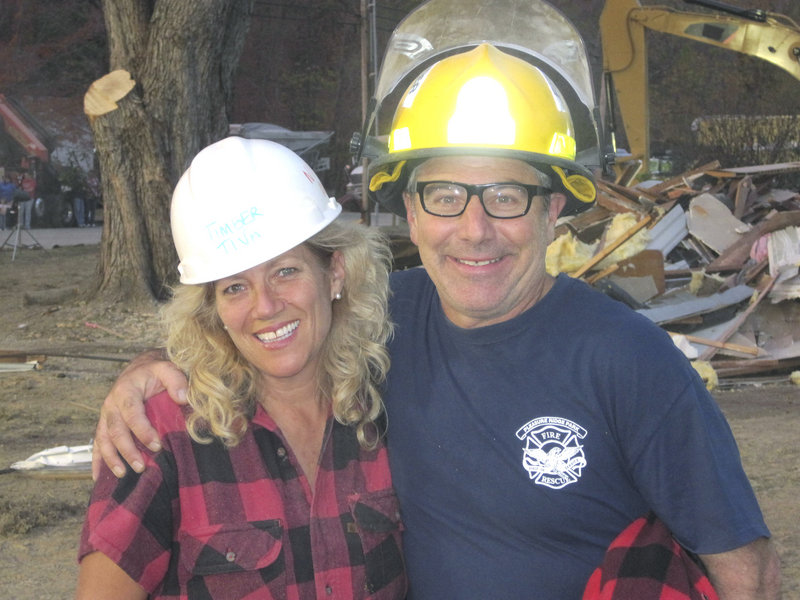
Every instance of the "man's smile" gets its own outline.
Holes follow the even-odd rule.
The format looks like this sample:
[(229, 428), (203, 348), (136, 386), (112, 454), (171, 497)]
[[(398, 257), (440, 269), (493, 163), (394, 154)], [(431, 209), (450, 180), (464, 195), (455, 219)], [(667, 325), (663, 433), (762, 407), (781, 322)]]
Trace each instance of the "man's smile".
[(463, 259), (455, 258), (454, 260), (459, 263), (469, 266), (473, 266), (477, 267), (480, 266), (484, 266), (498, 262), (503, 259), (499, 258), (477, 260)]

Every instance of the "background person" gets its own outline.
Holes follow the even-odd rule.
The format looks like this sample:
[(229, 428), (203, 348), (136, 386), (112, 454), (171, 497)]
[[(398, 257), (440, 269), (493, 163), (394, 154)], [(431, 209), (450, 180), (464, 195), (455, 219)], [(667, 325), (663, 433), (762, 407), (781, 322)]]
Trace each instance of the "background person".
[(20, 176), (18, 187), (22, 192), (20, 197), (18, 217), (24, 229), (31, 229), (31, 219), (33, 206), (36, 195), (37, 184), (36, 180), (27, 172)]
[[(81, 539), (78, 598), (206, 597), (211, 598), (404, 598), (406, 589), (400, 539), (399, 513), (378, 422), (383, 412), (378, 388), (388, 364), (384, 343), (390, 332), (386, 309), (389, 255), (378, 232), (333, 221), (342, 210), (305, 163), (286, 148), (268, 141), (228, 138), (201, 151), (177, 185), (172, 202), (172, 225), (182, 282), (165, 312), (168, 329), (168, 356), (188, 375), (188, 407), (182, 409), (161, 393), (146, 405), (164, 443), (161, 452), (144, 452), (145, 476), (130, 471), (118, 481), (108, 469), (99, 474)], [(217, 173), (234, 174), (235, 189)]]
[(8, 175), (4, 175), (0, 184), (0, 230), (4, 230), (6, 228), (7, 220), (7, 214), (13, 204), (16, 187)]
[(73, 210), (75, 217), (77, 227), (86, 227), (86, 212), (85, 203), (82, 194), (76, 194), (73, 198), (72, 202), (73, 206)]
[[(556, 86), (536, 68), (489, 45), (441, 59), (412, 83), (394, 115), (388, 151), (370, 164), (370, 191), (381, 204), (405, 215), (425, 268), (391, 274), (391, 314), (397, 328), (390, 344), (392, 363), (385, 396), (390, 432), (391, 466), (405, 525), (404, 544), (412, 598), (580, 598), (587, 580), (613, 539), (638, 518), (653, 510), (683, 546), (701, 557), (721, 599), (771, 599), (779, 597), (779, 563), (728, 424), (692, 367), (662, 330), (619, 303), (566, 276), (550, 277), (545, 270), (545, 255), (558, 215), (590, 207), (595, 192), (590, 173), (575, 161), (574, 125)], [(112, 465), (120, 464), (106, 431), (112, 429), (126, 459), (137, 458), (119, 425), (123, 417), (143, 440), (156, 440), (131, 400), (142, 397), (144, 388), (166, 385), (177, 399), (183, 386), (180, 375), (165, 363), (139, 363), (117, 382), (105, 404), (95, 443)]]
[(98, 199), (101, 194), (100, 181), (96, 170), (91, 170), (87, 177), (87, 186), (85, 202), (85, 226), (92, 227), (96, 226), (96, 214)]

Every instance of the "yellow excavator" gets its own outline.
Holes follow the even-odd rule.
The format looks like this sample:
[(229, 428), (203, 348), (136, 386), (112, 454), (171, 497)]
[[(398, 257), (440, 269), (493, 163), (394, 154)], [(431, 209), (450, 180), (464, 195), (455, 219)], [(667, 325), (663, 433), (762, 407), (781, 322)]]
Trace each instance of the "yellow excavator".
[(684, 0), (688, 3), (712, 9), (717, 13), (705, 13), (681, 11), (661, 6), (643, 6), (636, 0), (606, 0), (600, 19), (600, 28), (603, 58), (603, 84), (605, 96), (604, 119), (608, 142), (616, 154), (616, 133), (615, 112), (620, 113), (631, 156), (617, 157), (615, 168), (618, 176), (649, 163), (649, 107), (645, 29), (694, 40), (755, 57), (773, 63), (800, 81), (800, 26), (787, 16), (758, 9), (742, 9), (714, 0)]

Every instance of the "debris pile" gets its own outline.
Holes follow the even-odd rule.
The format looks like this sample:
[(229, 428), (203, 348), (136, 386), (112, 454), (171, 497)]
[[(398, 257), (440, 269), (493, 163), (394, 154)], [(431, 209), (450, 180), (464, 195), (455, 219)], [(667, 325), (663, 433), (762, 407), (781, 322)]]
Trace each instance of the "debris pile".
[(582, 279), (628, 305), (669, 332), (680, 349), (693, 361), (711, 388), (719, 377), (788, 373), (800, 367), (800, 192), (776, 187), (776, 177), (794, 174), (800, 179), (800, 162), (737, 168), (722, 168), (716, 161), (662, 182), (646, 182), (631, 186), (598, 180), (598, 203), (590, 210), (557, 223), (556, 239), (548, 249), (547, 266), (549, 273), (565, 272)]

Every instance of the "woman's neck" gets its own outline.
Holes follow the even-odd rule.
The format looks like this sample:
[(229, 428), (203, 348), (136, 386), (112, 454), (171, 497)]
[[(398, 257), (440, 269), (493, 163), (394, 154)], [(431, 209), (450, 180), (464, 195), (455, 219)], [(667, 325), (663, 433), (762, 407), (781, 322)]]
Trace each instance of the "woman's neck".
[(273, 387), (263, 394), (259, 400), (262, 406), (279, 428), (285, 440), (300, 464), (301, 468), (309, 481), (310, 488), (313, 493), (318, 463), (330, 409), (330, 400), (322, 396), (319, 388), (315, 385), (280, 389)]

